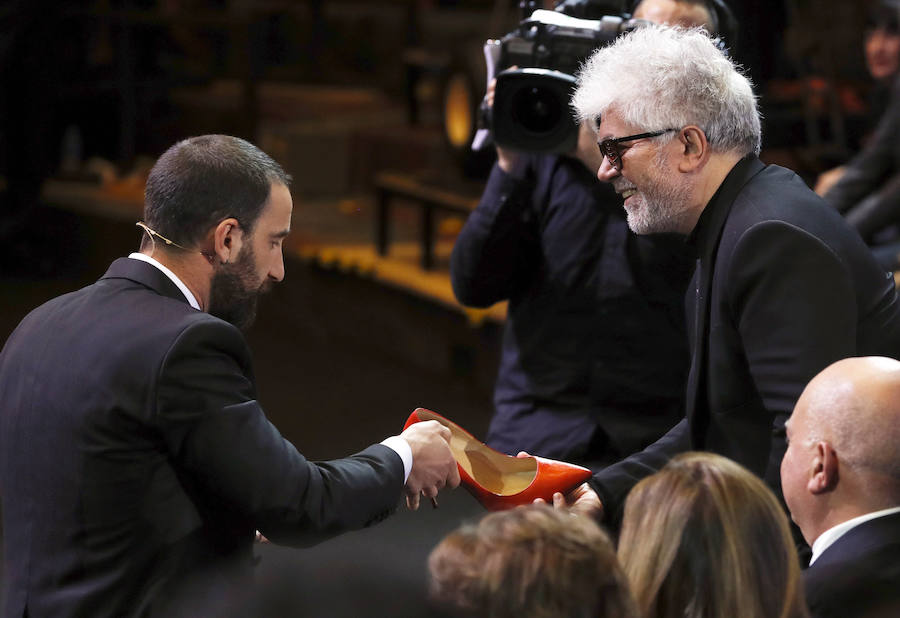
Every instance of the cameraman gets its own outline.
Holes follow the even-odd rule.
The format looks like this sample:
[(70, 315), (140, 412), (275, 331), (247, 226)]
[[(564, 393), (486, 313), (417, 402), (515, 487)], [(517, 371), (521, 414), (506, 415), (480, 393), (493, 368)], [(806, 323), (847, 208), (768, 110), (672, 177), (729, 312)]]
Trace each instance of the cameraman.
[[(596, 470), (652, 443), (683, 416), (683, 397), (688, 361), (682, 299), (693, 265), (680, 240), (669, 236), (637, 236), (628, 229), (621, 201), (609, 185), (597, 181), (596, 172), (602, 161), (592, 130), (582, 125), (575, 151), (563, 155), (515, 152), (497, 146), (498, 158), (477, 209), (471, 214), (455, 245), (451, 260), (451, 277), (456, 298), (465, 305), (483, 307), (508, 298), (509, 306), (494, 397), (495, 409), (486, 442), (497, 450), (513, 454), (521, 450), (541, 456), (580, 462)], [(634, 7), (635, 15), (684, 26), (704, 26), (715, 34), (718, 21), (707, 3), (688, 0), (643, 0)], [(488, 106), (493, 104), (493, 83), (487, 95)]]

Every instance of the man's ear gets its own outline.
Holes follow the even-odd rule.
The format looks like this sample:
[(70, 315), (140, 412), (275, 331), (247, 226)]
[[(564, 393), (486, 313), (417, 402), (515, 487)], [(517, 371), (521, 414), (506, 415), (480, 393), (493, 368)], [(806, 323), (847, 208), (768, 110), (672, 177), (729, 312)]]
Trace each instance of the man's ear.
[(678, 169), (682, 172), (691, 172), (695, 171), (703, 165), (709, 157), (710, 151), (710, 147), (704, 132), (698, 127), (694, 125), (690, 125), (685, 127), (681, 130), (676, 138), (681, 147), (679, 152), (680, 156)]
[(235, 260), (241, 248), (243, 239), (243, 230), (235, 218), (231, 217), (222, 220), (215, 227), (212, 232), (212, 242), (214, 255), (218, 258), (221, 263), (225, 264)]
[(815, 455), (812, 464), (811, 476), (808, 482), (808, 489), (811, 494), (817, 495), (832, 491), (836, 488), (839, 480), (839, 465), (837, 453), (828, 441), (819, 441), (814, 448)]

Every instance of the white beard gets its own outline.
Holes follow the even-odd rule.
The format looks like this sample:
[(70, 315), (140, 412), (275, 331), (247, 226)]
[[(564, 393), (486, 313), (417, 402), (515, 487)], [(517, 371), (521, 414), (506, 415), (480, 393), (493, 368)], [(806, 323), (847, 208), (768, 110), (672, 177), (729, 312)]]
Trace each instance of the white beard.
[[(645, 234), (665, 232), (683, 232), (689, 209), (690, 187), (686, 181), (679, 178), (671, 180), (658, 171), (665, 168), (664, 161), (659, 161), (659, 167), (655, 168), (644, 183), (645, 187), (630, 197), (625, 208), (627, 215), (627, 222), (631, 230), (637, 234)], [(627, 187), (630, 183), (620, 176), (613, 182), (617, 190), (621, 187)]]

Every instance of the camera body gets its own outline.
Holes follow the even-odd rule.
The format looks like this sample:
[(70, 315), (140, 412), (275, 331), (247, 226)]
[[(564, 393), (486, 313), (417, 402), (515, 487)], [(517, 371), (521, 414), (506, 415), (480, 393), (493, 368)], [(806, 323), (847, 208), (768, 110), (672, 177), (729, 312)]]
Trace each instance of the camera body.
[(582, 15), (587, 2), (581, 1), (562, 2), (555, 11), (537, 10), (521, 22), (517, 28), (498, 41), (488, 41), (485, 47), (488, 81), (496, 76), (493, 108), (483, 114), (484, 124), (491, 130), (494, 141), (500, 146), (521, 151), (566, 153), (575, 149), (578, 135), (578, 126), (573, 117), (570, 101), (576, 85), (575, 75), (580, 66), (594, 50), (609, 43), (638, 24), (627, 15), (603, 15), (596, 19), (583, 19), (567, 14), (580, 9)]

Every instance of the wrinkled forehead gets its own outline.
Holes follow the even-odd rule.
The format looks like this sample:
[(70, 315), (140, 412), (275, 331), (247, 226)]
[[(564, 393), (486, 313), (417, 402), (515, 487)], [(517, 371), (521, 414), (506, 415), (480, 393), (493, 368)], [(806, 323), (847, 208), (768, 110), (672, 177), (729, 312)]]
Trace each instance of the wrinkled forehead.
[(623, 118), (615, 109), (611, 107), (595, 117), (595, 130), (598, 140), (620, 137), (629, 134), (629, 132), (634, 133), (632, 125), (624, 120)]

